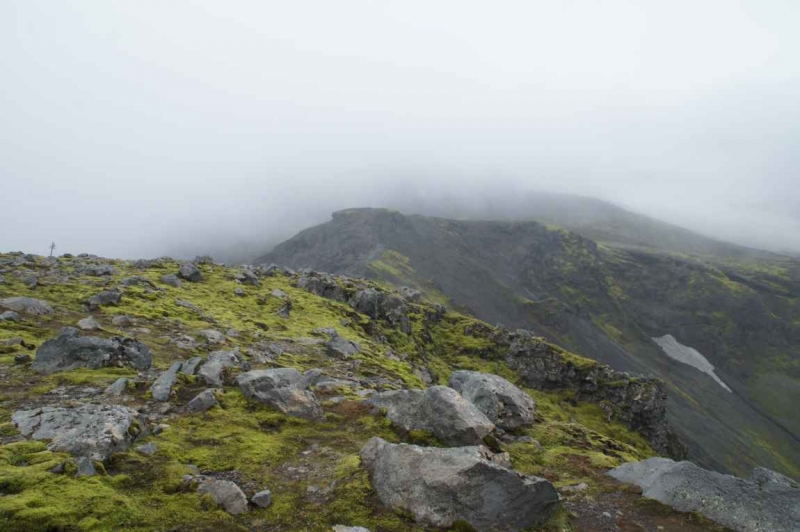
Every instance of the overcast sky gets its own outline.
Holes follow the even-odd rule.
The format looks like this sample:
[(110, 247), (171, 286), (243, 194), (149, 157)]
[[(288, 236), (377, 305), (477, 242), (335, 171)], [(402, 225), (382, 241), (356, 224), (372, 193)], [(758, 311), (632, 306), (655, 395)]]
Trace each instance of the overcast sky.
[(70, 1), (4, 0), (0, 7), (0, 249), (45, 253), (52, 240), (60, 250), (123, 257), (194, 254), (232, 244), (248, 244), (256, 253), (261, 244), (327, 218), (330, 211), (344, 207), (392, 205), (405, 196), (475, 195), (488, 186), (516, 190), (543, 189), (595, 196), (712, 235), (762, 247), (800, 250), (800, 4), (797, 0), (585, 1), (317, 1)]

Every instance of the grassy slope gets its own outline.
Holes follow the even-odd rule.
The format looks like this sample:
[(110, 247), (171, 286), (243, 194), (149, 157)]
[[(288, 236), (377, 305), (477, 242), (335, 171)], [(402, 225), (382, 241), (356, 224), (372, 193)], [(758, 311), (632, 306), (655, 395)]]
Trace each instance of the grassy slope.
[[(246, 400), (233, 385), (218, 393), (221, 405), (202, 415), (170, 415), (165, 432), (148, 438), (159, 445), (154, 457), (132, 451), (112, 456), (100, 476), (76, 479), (70, 473), (75, 469), (68, 456), (48, 451), (42, 442), (19, 441), (10, 418), (12, 411), (40, 403), (43, 394), (57, 387), (106, 386), (122, 375), (136, 376), (127, 369), (78, 370), (41, 377), (25, 367), (13, 365), (13, 356), (28, 351), (17, 345), (0, 355), (0, 437), (6, 444), (0, 446), (0, 529), (17, 530), (301, 530), (328, 530), (334, 524), (362, 525), (374, 531), (423, 530), (405, 516), (380, 509), (356, 454), (365, 441), (375, 435), (391, 441), (432, 441), (427, 434), (398, 435), (383, 418), (371, 415), (345, 390), (340, 393), (353, 399), (337, 404), (325, 402), (326, 422), (317, 424), (291, 418)], [(168, 338), (212, 327), (239, 331), (225, 347), (248, 347), (260, 341), (314, 336), (316, 328), (331, 327), (362, 345), (358, 376), (382, 376), (399, 386), (422, 387), (413, 366), (426, 365), (444, 385), (451, 370), (463, 368), (494, 372), (515, 381), (515, 375), (491, 354), (487, 338), (471, 331), (492, 331), (483, 323), (451, 311), (439, 325), (425, 322), (423, 315), (427, 303), (414, 308), (411, 335), (374, 323), (387, 340), (380, 342), (365, 332), (370, 320), (349, 307), (294, 288), (290, 279), (281, 275), (263, 279), (260, 287), (245, 286), (246, 297), (234, 296), (233, 268), (203, 265), (204, 282), (173, 288), (158, 282), (161, 275), (177, 271), (177, 264), (171, 261), (146, 270), (134, 270), (129, 262), (113, 261), (121, 273), (113, 278), (77, 277), (62, 283), (45, 276), (35, 290), (28, 289), (12, 274), (0, 286), (0, 297), (23, 295), (48, 300), (56, 309), (55, 315), (18, 323), (0, 322), (0, 340), (18, 336), (36, 346), (86, 315), (82, 301), (106, 285), (117, 285), (124, 276), (143, 275), (158, 285), (160, 292), (126, 286), (121, 304), (93, 313), (104, 329), (96, 334), (106, 336), (125, 333), (110, 325), (114, 314), (124, 314), (137, 319), (136, 336), (152, 348), (155, 366), (165, 370), (173, 361), (210, 351), (210, 347), (180, 353)], [(588, 480), (592, 485), (589, 498), (614, 487), (595, 481), (605, 468), (653, 454), (644, 439), (620, 425), (608, 422), (597, 405), (574, 405), (569, 394), (530, 392), (538, 403), (538, 423), (526, 432), (540, 441), (544, 451), (529, 443), (506, 446), (517, 468), (526, 473), (545, 476), (561, 486)], [(273, 506), (233, 517), (182, 484), (182, 476), (191, 472), (190, 463), (207, 473), (235, 479), (249, 494), (269, 486), (273, 493)], [(275, 365), (301, 368), (322, 367), (335, 376), (346, 370), (318, 352), (300, 345), (279, 356)], [(180, 406), (205, 387), (192, 377), (182, 377), (172, 403)], [(276, 288), (290, 295), (294, 306), (289, 320), (275, 314), (282, 302), (269, 294)], [(128, 389), (134, 408), (148, 400), (148, 383), (137, 383)], [(176, 298), (191, 302), (219, 323), (215, 327), (194, 312), (176, 304)], [(561, 511), (549, 528), (569, 530), (569, 517)], [(67, 461), (68, 473), (60, 476), (46, 471), (54, 465)], [(408, 354), (407, 360), (394, 360), (386, 356), (388, 351)]]

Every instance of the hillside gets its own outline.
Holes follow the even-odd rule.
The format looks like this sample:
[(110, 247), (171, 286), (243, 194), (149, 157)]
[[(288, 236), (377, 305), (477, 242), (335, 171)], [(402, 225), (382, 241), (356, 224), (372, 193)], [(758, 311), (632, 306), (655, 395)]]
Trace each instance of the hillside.
[[(665, 387), (658, 381), (620, 373), (566, 351), (528, 333), (502, 330), (420, 298), (413, 290), (394, 291), (370, 281), (276, 268), (235, 269), (204, 260), (182, 265), (170, 259), (129, 262), (87, 256), (50, 258), (2, 253), (0, 263), (0, 331), (0, 529), (14, 531), (94, 530), (189, 531), (206, 530), (323, 531), (337, 525), (366, 527), (373, 531), (435, 530), (422, 516), (384, 506), (363, 463), (368, 441), (407, 442), (434, 454), (473, 433), (446, 431), (450, 417), (457, 421), (461, 409), (476, 409), (449, 388), (455, 370), (472, 370), (502, 376), (522, 387), (522, 418), (497, 418), (495, 426), (477, 410), (461, 420), (484, 435), (481, 449), (497, 463), (480, 469), (498, 476), (491, 484), (506, 489), (516, 476), (507, 466), (528, 476), (525, 486), (555, 486), (562, 501), (530, 516), (537, 530), (596, 530), (599, 522), (610, 530), (619, 524), (650, 530), (721, 530), (693, 513), (678, 513), (656, 503), (640, 505), (638, 493), (601, 473), (622, 462), (681, 450), (665, 420)], [(440, 403), (428, 429), (409, 429), (366, 401), (390, 400), (392, 391), (428, 388), (454, 400), (451, 413)], [(466, 478), (456, 493), (485, 489), (480, 476)], [(472, 530), (466, 522), (459, 521), (453, 530)]]
[[(491, 323), (513, 328), (527, 328), (576, 352), (620, 369), (657, 376), (669, 384), (669, 417), (694, 461), (717, 470), (741, 473), (758, 464), (800, 477), (800, 425), (790, 406), (800, 400), (800, 262), (777, 256), (756, 259), (733, 254), (695, 255), (638, 247), (607, 246), (563, 229), (534, 222), (478, 222), (405, 215), (388, 210), (354, 209), (335, 213), (331, 222), (305, 230), (258, 260), (381, 279), (418, 288), (431, 297)], [(673, 337), (678, 351), (665, 351), (654, 339)]]

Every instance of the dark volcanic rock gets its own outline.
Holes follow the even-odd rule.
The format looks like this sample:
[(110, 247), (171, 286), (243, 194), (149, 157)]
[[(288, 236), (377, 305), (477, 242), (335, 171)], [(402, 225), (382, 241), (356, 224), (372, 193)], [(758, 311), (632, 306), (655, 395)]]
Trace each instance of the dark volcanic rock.
[(46, 374), (62, 371), (66, 371), (81, 367), (87, 367), (93, 369), (109, 366), (130, 366), (138, 370), (145, 370), (149, 368), (151, 363), (151, 353), (146, 345), (134, 339), (116, 337), (108, 339), (86, 336), (78, 336), (78, 330), (71, 327), (65, 327), (57, 337), (43, 343), (37, 351), (31, 368), (39, 373)]
[(682, 512), (697, 512), (716, 522), (734, 530), (744, 532), (785, 532), (796, 531), (800, 522), (800, 490), (792, 480), (777, 473), (759, 467), (753, 473), (753, 480), (747, 480), (702, 469), (690, 462), (677, 462), (664, 458), (652, 458), (639, 462), (626, 463), (608, 472), (609, 475), (623, 482), (637, 485), (642, 488), (644, 497), (656, 500)]
[(545, 522), (558, 508), (559, 496), (551, 483), (544, 479), (520, 474), (500, 465), (488, 449), (480, 446), (451, 448), (427, 448), (404, 444), (391, 444), (380, 438), (371, 438), (360, 452), (362, 463), (369, 472), (372, 484), (381, 502), (392, 509), (410, 512), (418, 522), (437, 527), (451, 527), (458, 521), (464, 521), (480, 532), (507, 532), (523, 530)]

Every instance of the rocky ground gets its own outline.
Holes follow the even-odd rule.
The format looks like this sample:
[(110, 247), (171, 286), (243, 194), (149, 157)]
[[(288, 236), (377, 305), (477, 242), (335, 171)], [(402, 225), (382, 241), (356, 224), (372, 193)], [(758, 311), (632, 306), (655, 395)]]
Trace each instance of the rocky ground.
[(391, 289), (367, 281), (269, 266), (254, 268), (226, 267), (204, 257), (185, 264), (168, 259), (128, 262), (86, 256), (49, 258), (2, 253), (0, 265), (0, 530), (265, 530), (421, 530), (722, 530), (697, 514), (677, 512), (656, 502), (643, 503), (638, 491), (604, 475), (610, 468), (659, 454), (681, 455), (681, 448), (664, 421), (664, 390), (660, 382), (620, 373), (560, 349), (525, 332), (504, 331), (422, 299), (414, 289)]

